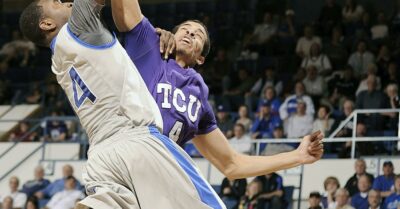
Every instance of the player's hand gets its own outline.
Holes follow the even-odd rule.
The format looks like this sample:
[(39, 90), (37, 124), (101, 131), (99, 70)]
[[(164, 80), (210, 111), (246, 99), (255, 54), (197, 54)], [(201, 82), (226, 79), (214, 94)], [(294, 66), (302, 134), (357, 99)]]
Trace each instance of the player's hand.
[(176, 45), (175, 40), (174, 34), (171, 33), (171, 32), (164, 30), (160, 28), (156, 28), (156, 32), (160, 37), (160, 52), (165, 60), (166, 59), (167, 59), (169, 55), (173, 54), (175, 50)]
[(301, 142), (301, 143), (297, 149), (299, 153), (300, 157), (300, 162), (303, 164), (309, 164), (314, 162), (318, 160), (322, 157), (323, 153), (323, 145), (322, 140), (324, 136), (323, 135), (321, 131), (316, 131), (318, 132), (315, 132), (310, 135), (304, 136)]

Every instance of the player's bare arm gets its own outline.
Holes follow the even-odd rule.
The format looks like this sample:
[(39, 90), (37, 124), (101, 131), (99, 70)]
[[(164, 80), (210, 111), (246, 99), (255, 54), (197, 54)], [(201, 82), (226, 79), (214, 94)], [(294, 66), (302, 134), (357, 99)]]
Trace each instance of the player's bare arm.
[(116, 26), (119, 31), (122, 32), (127, 32), (133, 29), (136, 25), (140, 23), (143, 17), (142, 13), (141, 12), (139, 4), (137, 0), (111, 0), (112, 15)]
[(236, 179), (262, 175), (284, 169), (286, 169), (298, 166), (302, 164), (307, 164), (312, 163), (320, 159), (323, 153), (323, 143), (322, 145), (323, 134), (319, 131), (307, 136), (303, 137), (302, 141), (298, 148), (290, 152), (283, 153), (272, 156), (250, 156), (239, 153), (232, 149), (222, 132), (218, 129), (217, 129), (207, 134), (196, 136), (193, 140), (193, 142), (202, 155), (221, 171), (224, 175), (231, 179)]

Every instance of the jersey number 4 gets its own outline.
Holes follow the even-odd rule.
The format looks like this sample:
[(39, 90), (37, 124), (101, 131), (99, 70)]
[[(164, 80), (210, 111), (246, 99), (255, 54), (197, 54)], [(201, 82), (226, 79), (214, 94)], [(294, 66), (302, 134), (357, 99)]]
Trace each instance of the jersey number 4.
[[(96, 97), (90, 90), (81, 78), (73, 66), (69, 72), (69, 74), (71, 78), (73, 83), (72, 83), (74, 95), (74, 101), (77, 108), (81, 108), (80, 107), (84, 102), (87, 98), (88, 99), (93, 103), (96, 101)], [(79, 87), (81, 92), (82, 92), (80, 97), (79, 98), (77, 86)]]
[(176, 121), (169, 134), (169, 138), (176, 142), (179, 138), (180, 134), (182, 130), (183, 123), (179, 121)]

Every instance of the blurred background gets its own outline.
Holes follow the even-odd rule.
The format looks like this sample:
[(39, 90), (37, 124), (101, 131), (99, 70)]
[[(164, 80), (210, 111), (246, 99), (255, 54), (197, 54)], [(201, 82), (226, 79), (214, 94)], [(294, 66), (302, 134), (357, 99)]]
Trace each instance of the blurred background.
[[(253, 155), (271, 155), (295, 149), (301, 137), (317, 130), (322, 130), (326, 136), (324, 158), (318, 163), (259, 177), (235, 181), (227, 180), (199, 154), (192, 144), (183, 147), (196, 161), (206, 177), (230, 208), (266, 208), (270, 209), (337, 208), (352, 207), (359, 209), (372, 206), (374, 196), (382, 208), (397, 208), (400, 201), (400, 180), (396, 180), (395, 174), (400, 166), (399, 95), (398, 86), (400, 82), (400, 0), (215, 0), (184, 1), (149, 0), (140, 1), (142, 12), (154, 26), (169, 30), (186, 19), (199, 19), (208, 27), (212, 47), (204, 65), (195, 67), (210, 88), (210, 99), (220, 127), (234, 148), (241, 152)], [(59, 192), (75, 190), (73, 201), (84, 196), (80, 181), (88, 147), (87, 138), (50, 69), (51, 61), (51, 51), (37, 46), (23, 38), (18, 27), (19, 15), (30, 0), (0, 0), (0, 200), (5, 208), (20, 208), (25, 208), (29, 202), (42, 208)], [(102, 16), (110, 29), (115, 31), (109, 6), (104, 8)], [(117, 33), (118, 38), (123, 42), (123, 35)], [(76, 176), (72, 180), (67, 176)]]

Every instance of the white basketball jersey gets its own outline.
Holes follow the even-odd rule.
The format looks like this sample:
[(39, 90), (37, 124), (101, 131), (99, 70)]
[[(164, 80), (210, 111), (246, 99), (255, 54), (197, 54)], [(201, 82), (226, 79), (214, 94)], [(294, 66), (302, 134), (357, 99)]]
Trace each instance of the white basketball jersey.
[(123, 130), (137, 126), (144, 126), (155, 125), (158, 129), (162, 130), (162, 120), (160, 112), (154, 100), (148, 90), (138, 71), (124, 49), (116, 39), (112, 43), (102, 46), (93, 46), (85, 43), (80, 40), (71, 32), (66, 24), (62, 28), (57, 36), (52, 42), (51, 47), (53, 51), (52, 64), (52, 71), (56, 74), (57, 80), (66, 93), (71, 104), (79, 118), (83, 127), (89, 136), (90, 144), (94, 144), (111, 136), (117, 132)]

